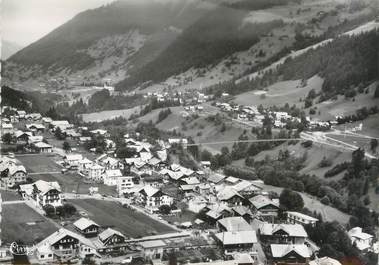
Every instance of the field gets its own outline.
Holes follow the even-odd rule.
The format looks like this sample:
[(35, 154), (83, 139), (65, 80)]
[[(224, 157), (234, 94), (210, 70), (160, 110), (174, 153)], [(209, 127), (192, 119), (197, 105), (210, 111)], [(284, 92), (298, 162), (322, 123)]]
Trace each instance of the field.
[(0, 191), (1, 197), (3, 202), (8, 201), (13, 201), (20, 200), (22, 199), (20, 195), (16, 192), (10, 191), (2, 190)]
[(136, 238), (150, 235), (170, 232), (174, 232), (173, 229), (141, 213), (125, 208), (119, 204), (113, 202), (87, 199), (89, 200), (69, 200), (69, 202), (75, 205), (80, 212), (82, 210), (88, 213), (90, 219), (102, 226), (113, 227), (119, 230), (127, 236)]
[[(100, 194), (114, 195), (116, 194), (115, 187), (111, 187), (101, 184), (85, 183), (83, 178), (75, 172), (67, 172), (64, 174), (60, 173), (61, 167), (54, 161), (55, 157), (51, 155), (27, 155), (25, 156), (17, 156), (17, 157), (25, 167), (28, 173), (33, 173), (29, 175), (34, 181), (38, 180), (53, 181), (57, 181), (61, 186), (63, 192), (69, 193), (76, 192), (82, 194), (88, 194), (90, 186), (98, 186)], [(33, 174), (34, 173), (42, 173), (40, 174)]]
[(88, 122), (100, 122), (100, 121), (113, 119), (117, 117), (122, 117), (126, 119), (128, 119), (133, 113), (137, 113), (138, 114), (143, 107), (143, 104), (142, 106), (138, 106), (133, 108), (127, 109), (113, 110), (97, 112), (85, 114), (82, 114), (83, 121)]
[(278, 82), (266, 88), (265, 91), (267, 91), (265, 98), (261, 98), (261, 95), (256, 91), (252, 91), (244, 93), (237, 95), (233, 101), (238, 104), (245, 105), (253, 105), (257, 106), (261, 104), (264, 107), (269, 107), (274, 105), (279, 106), (283, 106), (286, 102), (291, 106), (294, 104), (298, 104), (300, 98), (305, 98), (310, 90), (313, 89), (316, 91), (320, 91), (323, 81), (324, 80), (316, 75), (308, 80), (307, 84), (304, 88), (300, 86), (300, 80)]
[(31, 244), (36, 243), (40, 241), (58, 229), (50, 222), (45, 219), (27, 205), (23, 203), (19, 204), (15, 204), (3, 205), (2, 221), (1, 225), (2, 231), (2, 238), (5, 243), (11, 243), (17, 240), (21, 240), (24, 244)]

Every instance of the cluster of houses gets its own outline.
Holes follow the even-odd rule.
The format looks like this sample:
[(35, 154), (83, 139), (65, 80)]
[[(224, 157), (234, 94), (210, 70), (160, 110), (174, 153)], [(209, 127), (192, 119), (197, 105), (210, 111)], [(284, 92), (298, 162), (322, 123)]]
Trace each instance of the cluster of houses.
[(186, 105), (184, 106), (191, 105), (202, 104), (212, 99), (214, 97), (211, 95), (205, 95), (205, 94), (198, 91), (188, 90), (190, 91), (182, 91), (184, 92), (179, 91), (174, 93), (170, 92), (149, 92), (143, 96), (146, 98), (154, 98), (159, 102), (177, 102), (179, 106), (180, 105)]
[[(291, 116), (288, 112), (282, 111), (276, 111), (264, 110), (263, 113), (258, 110), (257, 106), (247, 106), (235, 104), (231, 104), (226, 102), (216, 102), (216, 106), (220, 108), (224, 112), (232, 113), (238, 120), (243, 121), (251, 121), (261, 126), (263, 125), (263, 121), (267, 116), (271, 121), (275, 128), (284, 128), (288, 121), (300, 123), (301, 119), (298, 117)], [(308, 115), (306, 118), (309, 130), (328, 130), (332, 126), (337, 124), (337, 120), (331, 121), (324, 121), (317, 119), (312, 119)]]

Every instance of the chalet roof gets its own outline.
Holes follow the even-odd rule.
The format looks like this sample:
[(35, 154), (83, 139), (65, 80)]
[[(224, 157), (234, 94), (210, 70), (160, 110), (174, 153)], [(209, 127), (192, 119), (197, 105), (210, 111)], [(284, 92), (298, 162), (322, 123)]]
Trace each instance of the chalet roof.
[(90, 247), (95, 248), (94, 244), (88, 239), (78, 234), (68, 230), (64, 228), (60, 228), (60, 229), (49, 236), (37, 244), (37, 246), (38, 248), (43, 246), (45, 245), (50, 246), (56, 243), (65, 237), (68, 236), (75, 238), (81, 243)]
[(99, 234), (99, 239), (104, 242), (106, 240), (110, 237), (116, 234), (117, 235), (122, 237), (125, 238), (125, 236), (120, 232), (111, 228), (107, 228), (107, 229), (103, 231), (103, 232)]
[(218, 223), (224, 227), (227, 231), (246, 231), (253, 230), (251, 226), (241, 217), (237, 216), (233, 217), (229, 217), (218, 220)]
[(65, 157), (66, 160), (71, 161), (78, 161), (83, 159), (83, 156), (80, 154), (67, 154)]
[(274, 224), (265, 223), (261, 226), (260, 231), (261, 235), (268, 235), (270, 236), (277, 232), (281, 230), (287, 233), (289, 236), (294, 237), (303, 237), (307, 239), (308, 235), (303, 226), (299, 224)]
[(279, 204), (276, 202), (275, 202), (266, 196), (262, 195), (258, 195), (249, 199), (250, 203), (258, 210), (269, 205), (271, 205), (275, 207), (279, 208)]
[(355, 227), (351, 229), (348, 232), (349, 237), (354, 238), (356, 238), (364, 240), (371, 238), (374, 236), (367, 233), (362, 232), (362, 228), (360, 227)]
[(81, 218), (75, 222), (74, 221), (74, 226), (81, 230), (83, 230), (93, 225), (94, 225), (98, 227), (100, 226), (93, 221), (87, 218), (81, 217), (83, 218)]
[(224, 180), (233, 184), (235, 184), (239, 182), (240, 180), (240, 179), (230, 176), (228, 177)]
[(191, 185), (195, 185), (200, 184), (200, 182), (197, 177), (189, 177), (182, 179), (186, 184)]
[(257, 243), (257, 239), (256, 232), (252, 230), (248, 231), (239, 231), (225, 232), (217, 233), (216, 235), (217, 239), (223, 243), (225, 245), (247, 244), (252, 244)]
[(217, 198), (222, 201), (228, 200), (234, 197), (235, 196), (239, 196), (237, 197), (243, 198), (238, 192), (231, 188), (225, 188), (221, 190), (220, 191), (217, 195)]
[(261, 190), (261, 188), (254, 185), (253, 183), (246, 180), (242, 180), (242, 181), (234, 185), (233, 187), (236, 191), (240, 192), (245, 190), (248, 189), (252, 190), (257, 191)]
[(54, 181), (55, 182), (47, 182), (43, 180), (38, 180), (32, 184), (41, 192), (42, 196), (51, 190), (55, 189), (59, 191), (61, 191), (61, 188), (58, 182)]
[(208, 181), (216, 184), (222, 181), (226, 178), (226, 176), (221, 174), (215, 173), (213, 174), (211, 174), (208, 179)]
[(145, 192), (148, 197), (150, 197), (154, 195), (158, 192), (159, 192), (159, 189), (157, 189), (149, 185), (146, 185), (142, 190)]
[(233, 212), (234, 211), (241, 216), (243, 216), (247, 214), (251, 214), (250, 210), (246, 207), (241, 205), (239, 206), (232, 207)]
[(309, 265), (341, 265), (341, 263), (339, 261), (329, 257), (321, 257), (323, 258), (318, 258), (309, 262)]
[(49, 144), (42, 142), (38, 142), (34, 144), (35, 147), (40, 148), (52, 148), (53, 146)]
[(293, 252), (304, 258), (308, 258), (312, 255), (311, 254), (307, 246), (303, 244), (293, 244), (289, 245), (285, 244), (272, 244), (270, 245), (272, 256), (275, 258), (280, 258), (284, 257), (288, 254)]

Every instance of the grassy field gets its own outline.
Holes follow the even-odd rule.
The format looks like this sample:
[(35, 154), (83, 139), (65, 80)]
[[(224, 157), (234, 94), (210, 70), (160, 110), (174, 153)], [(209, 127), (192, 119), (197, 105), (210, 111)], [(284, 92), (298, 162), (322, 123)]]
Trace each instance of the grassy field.
[(58, 229), (50, 222), (45, 219), (28, 206), (22, 203), (23, 204), (17, 204), (3, 205), (3, 209), (1, 226), (2, 230), (2, 238), (5, 243), (11, 243), (17, 240), (21, 240), (24, 244), (31, 244), (36, 243), (40, 241)]
[(85, 182), (83, 177), (75, 172), (67, 172), (64, 174), (60, 173), (61, 167), (54, 160), (59, 159), (54, 156), (48, 155), (30, 155), (26, 156), (19, 156), (17, 157), (26, 168), (29, 173), (40, 173), (42, 174), (30, 175), (33, 181), (39, 180), (52, 181), (57, 181), (61, 186), (63, 192), (69, 193), (76, 192), (82, 194), (88, 194), (90, 186), (95, 186), (99, 187), (99, 191), (101, 194), (114, 195), (117, 193), (115, 187), (110, 187), (102, 184), (88, 183)]
[(257, 106), (261, 104), (265, 107), (275, 106), (283, 106), (286, 102), (291, 106), (294, 104), (298, 104), (300, 98), (305, 98), (311, 89), (315, 89), (316, 91), (320, 91), (323, 81), (323, 79), (317, 76), (308, 79), (307, 86), (303, 87), (300, 86), (300, 80), (278, 82), (266, 88), (267, 93), (264, 99), (256, 92), (258, 91), (252, 91), (244, 93), (237, 95), (233, 101), (238, 104), (247, 105), (253, 105)]
[(119, 204), (113, 202), (87, 199), (89, 200), (68, 200), (80, 210), (85, 211), (93, 221), (104, 227), (113, 227), (123, 233), (127, 236), (135, 238), (155, 234), (173, 232), (173, 229), (141, 213), (125, 208)]
[(2, 190), (0, 192), (2, 200), (2, 201), (6, 202), (4, 201), (13, 201), (20, 200), (22, 199), (20, 195), (16, 192), (12, 191), (8, 191)]
[(137, 113), (138, 114), (143, 107), (144, 106), (138, 106), (133, 108), (127, 109), (113, 110), (97, 112), (85, 114), (82, 115), (83, 120), (86, 122), (98, 122), (100, 121), (113, 119), (120, 116), (126, 119), (128, 119), (133, 113)]

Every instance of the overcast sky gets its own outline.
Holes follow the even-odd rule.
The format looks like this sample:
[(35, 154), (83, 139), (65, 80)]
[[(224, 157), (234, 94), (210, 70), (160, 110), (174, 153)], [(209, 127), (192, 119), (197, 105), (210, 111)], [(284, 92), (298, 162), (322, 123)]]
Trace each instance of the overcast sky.
[(1, 34), (3, 39), (25, 46), (37, 40), (73, 17), (78, 13), (85, 10), (95, 8), (107, 3), (113, 2), (113, 0), (1, 0), (1, 7), (2, 18), (1, 25)]

